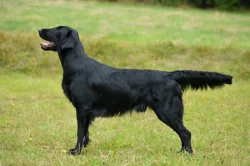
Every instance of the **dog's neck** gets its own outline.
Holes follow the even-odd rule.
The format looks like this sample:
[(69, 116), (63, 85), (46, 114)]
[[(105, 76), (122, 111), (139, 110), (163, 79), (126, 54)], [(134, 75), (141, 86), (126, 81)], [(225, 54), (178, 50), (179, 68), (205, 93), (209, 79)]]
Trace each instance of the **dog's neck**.
[(60, 59), (63, 70), (63, 74), (66, 75), (71, 75), (80, 70), (84, 69), (86, 66), (85, 67), (86, 62), (90, 60), (90, 59), (87, 55), (84, 50), (84, 47), (80, 44), (75, 47), (76, 48), (71, 49), (63, 50), (59, 52), (58, 51), (59, 59)]

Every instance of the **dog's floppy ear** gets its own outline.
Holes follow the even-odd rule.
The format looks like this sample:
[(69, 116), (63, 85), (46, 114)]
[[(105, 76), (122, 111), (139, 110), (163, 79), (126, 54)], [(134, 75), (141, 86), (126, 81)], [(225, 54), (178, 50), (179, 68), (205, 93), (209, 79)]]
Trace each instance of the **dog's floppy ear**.
[(76, 39), (72, 32), (73, 31), (69, 31), (66, 35), (65, 39), (63, 40), (61, 46), (60, 44), (60, 49), (62, 52), (62, 50), (74, 48), (76, 45), (77, 44)]

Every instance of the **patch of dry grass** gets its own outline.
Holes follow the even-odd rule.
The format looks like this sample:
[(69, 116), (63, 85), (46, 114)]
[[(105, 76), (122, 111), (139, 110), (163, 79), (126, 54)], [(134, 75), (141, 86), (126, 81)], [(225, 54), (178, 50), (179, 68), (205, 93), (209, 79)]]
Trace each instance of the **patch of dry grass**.
[[(119, 43), (105, 38), (98, 38), (95, 36), (89, 37), (81, 36), (84, 45), (87, 53), (89, 56), (98, 60), (103, 63), (116, 67), (129, 68), (139, 68), (144, 69), (148, 68), (160, 70), (169, 70), (167, 71), (183, 69), (204, 70), (211, 70), (231, 74), (236, 78), (245, 79), (249, 79), (250, 51), (244, 50), (239, 50), (231, 48), (220, 48), (204, 46), (186, 46), (177, 41), (169, 42), (160, 42), (152, 44), (136, 44), (120, 42)], [(5, 42), (0, 45), (0, 62), (1, 68), (8, 72), (9, 71), (20, 71), (28, 73), (41, 74), (49, 71), (52, 74), (61, 72), (61, 67), (56, 53), (50, 52), (45, 52), (41, 50), (39, 44), (42, 40), (33, 36), (37, 34), (28, 34), (26, 33), (22, 34), (3, 32), (0, 35), (0, 39)], [(230, 44), (232, 39), (229, 38), (227, 42)]]

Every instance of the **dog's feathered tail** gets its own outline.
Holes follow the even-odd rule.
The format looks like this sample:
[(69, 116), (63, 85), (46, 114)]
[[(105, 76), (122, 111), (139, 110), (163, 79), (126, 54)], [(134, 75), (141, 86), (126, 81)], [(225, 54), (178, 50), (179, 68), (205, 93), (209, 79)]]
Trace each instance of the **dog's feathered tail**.
[(232, 84), (232, 76), (214, 72), (199, 71), (183, 70), (181, 71), (176, 71), (170, 72), (168, 76), (173, 79), (177, 81), (176, 82), (180, 84), (183, 90), (190, 88), (194, 90), (203, 89), (207, 89), (208, 87), (212, 89), (214, 89), (222, 87), (226, 84)]

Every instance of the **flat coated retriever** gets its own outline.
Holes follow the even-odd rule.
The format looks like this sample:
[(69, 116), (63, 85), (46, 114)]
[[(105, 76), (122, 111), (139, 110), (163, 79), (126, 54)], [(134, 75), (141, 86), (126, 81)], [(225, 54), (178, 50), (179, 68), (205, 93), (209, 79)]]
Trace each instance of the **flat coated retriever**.
[(134, 110), (138, 112), (145, 112), (148, 106), (154, 111), (159, 119), (175, 131), (180, 137), (182, 145), (181, 151), (185, 150), (190, 154), (193, 152), (191, 144), (191, 134), (189, 130), (184, 127), (183, 120), (183, 107), (182, 94), (184, 89), (190, 88), (195, 90), (200, 89), (206, 89), (209, 87), (213, 89), (221, 87), (225, 84), (232, 84), (232, 76), (213, 72), (184, 70), (171, 72), (151, 70), (123, 69), (114, 68), (101, 63), (91, 58), (85, 53), (84, 48), (79, 38), (78, 32), (72, 28), (64, 26), (60, 26), (50, 29), (43, 29), (39, 30), (39, 36), (48, 42), (40, 43), (42, 49), (48, 51), (57, 51), (59, 56), (63, 70), (62, 88), (67, 97), (76, 109), (77, 121), (77, 142), (75, 148), (69, 150), (69, 154), (75, 155), (79, 155), (84, 147), (89, 143), (89, 127), (92, 121), (97, 117), (110, 117), (123, 114)]

